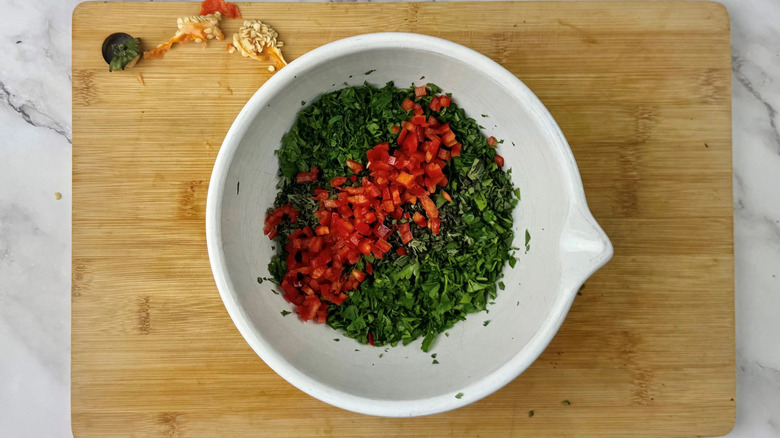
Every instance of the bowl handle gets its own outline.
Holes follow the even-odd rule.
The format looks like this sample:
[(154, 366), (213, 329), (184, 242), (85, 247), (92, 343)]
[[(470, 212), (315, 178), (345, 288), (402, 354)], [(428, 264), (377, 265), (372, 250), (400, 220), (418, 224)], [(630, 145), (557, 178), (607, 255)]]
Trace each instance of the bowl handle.
[(578, 287), (597, 270), (610, 260), (614, 252), (612, 244), (606, 234), (596, 221), (586, 205), (572, 205), (561, 237), (562, 257), (562, 268), (564, 284), (574, 284)]

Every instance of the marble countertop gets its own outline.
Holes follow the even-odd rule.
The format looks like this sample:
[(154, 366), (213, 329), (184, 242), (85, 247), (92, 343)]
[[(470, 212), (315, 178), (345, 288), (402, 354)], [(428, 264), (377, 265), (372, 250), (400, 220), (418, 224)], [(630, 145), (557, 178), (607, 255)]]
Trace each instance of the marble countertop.
[[(0, 141), (0, 437), (70, 437), (70, 370), (71, 128), (71, 13), (78, 0), (0, 0), (4, 15), (0, 29)], [(780, 236), (780, 44), (780, 0), (722, 0), (730, 12), (732, 28), (733, 146), (736, 294), (737, 382), (737, 420), (732, 437), (780, 437)]]

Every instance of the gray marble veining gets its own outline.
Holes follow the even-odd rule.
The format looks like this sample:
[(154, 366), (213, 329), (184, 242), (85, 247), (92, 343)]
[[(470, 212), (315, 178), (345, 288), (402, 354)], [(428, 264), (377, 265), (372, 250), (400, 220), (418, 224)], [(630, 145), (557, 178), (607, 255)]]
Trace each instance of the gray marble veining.
[[(4, 11), (0, 29), (0, 175), (0, 436), (60, 437), (70, 435), (69, 379), (70, 331), (71, 98), (70, 19), (76, 0), (0, 0), (0, 9)], [(732, 29), (734, 200), (738, 385), (737, 394), (737, 422), (731, 437), (780, 437), (780, 274), (780, 47), (780, 0), (723, 0), (731, 15)], [(62, 200), (55, 199), (55, 191), (62, 194)]]

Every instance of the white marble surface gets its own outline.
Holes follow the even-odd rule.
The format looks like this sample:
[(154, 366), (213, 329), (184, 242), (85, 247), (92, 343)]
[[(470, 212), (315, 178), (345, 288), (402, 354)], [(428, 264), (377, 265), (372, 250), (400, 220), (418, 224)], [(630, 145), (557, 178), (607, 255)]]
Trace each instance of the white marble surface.
[[(0, 0), (0, 96), (0, 437), (54, 437), (71, 436), (69, 422), (71, 143), (71, 75), (70, 18), (77, 0)], [(780, 0), (724, 0), (731, 14), (733, 73), (733, 136), (735, 220), (737, 348), (738, 378), (736, 426), (730, 437), (780, 437), (780, 113)], [(62, 194), (62, 200), (55, 200), (55, 191)]]

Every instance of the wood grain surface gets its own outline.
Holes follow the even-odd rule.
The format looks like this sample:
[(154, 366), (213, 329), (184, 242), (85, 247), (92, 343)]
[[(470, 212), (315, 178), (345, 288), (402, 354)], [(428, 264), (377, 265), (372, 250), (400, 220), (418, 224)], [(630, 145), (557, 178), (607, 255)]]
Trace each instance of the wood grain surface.
[[(735, 419), (735, 372), (729, 20), (725, 8), (710, 2), (520, 2), (516, 3), (240, 4), (245, 17), (262, 19), (278, 29), (288, 61), (331, 40), (373, 31), (412, 31), (446, 38), (483, 52), (515, 73), (543, 100), (561, 126), (575, 152), (591, 209), (614, 243), (615, 258), (587, 282), (556, 338), (530, 369), (494, 395), (457, 411), (423, 418), (392, 419), (363, 416), (332, 407), (302, 393), (274, 373), (249, 348), (226, 313), (209, 270), (204, 229), (205, 200), (211, 169), (224, 135), (244, 103), (270, 75), (264, 64), (225, 53), (224, 44), (176, 46), (164, 59), (141, 62), (134, 70), (110, 73), (99, 52), (103, 38), (121, 30), (142, 38), (146, 49), (171, 37), (178, 16), (198, 14), (198, 3), (84, 3), (76, 8), (73, 18), (73, 139), (72, 415), (74, 436), (338, 436), (714, 436), (728, 433)], [(229, 36), (241, 22), (227, 19), (223, 28)]]

